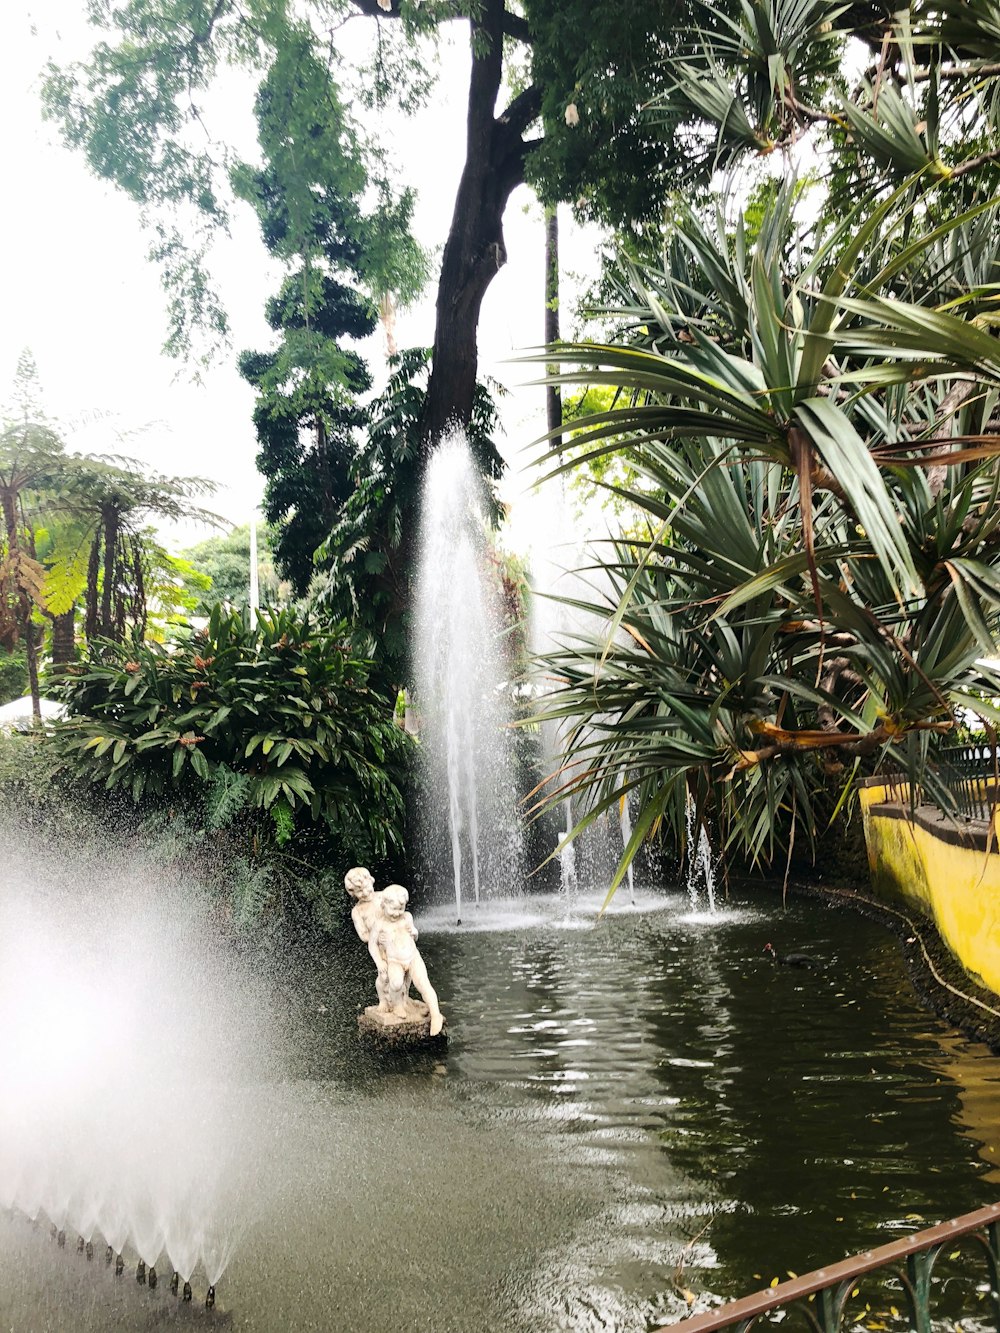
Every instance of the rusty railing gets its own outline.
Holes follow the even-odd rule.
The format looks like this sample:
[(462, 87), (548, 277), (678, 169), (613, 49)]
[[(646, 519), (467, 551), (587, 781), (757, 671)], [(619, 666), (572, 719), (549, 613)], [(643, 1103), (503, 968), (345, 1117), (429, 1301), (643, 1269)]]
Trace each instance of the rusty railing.
[[(859, 1279), (880, 1269), (899, 1282), (906, 1311), (906, 1321), (897, 1309), (892, 1313), (900, 1319), (893, 1327), (906, 1327), (914, 1333), (932, 1333), (932, 1277), (942, 1251), (967, 1244), (983, 1263), (988, 1286), (989, 1304), (995, 1325), (1000, 1331), (1000, 1204), (995, 1204), (860, 1254), (709, 1311), (669, 1325), (660, 1325), (656, 1333), (668, 1328), (675, 1333), (708, 1333), (731, 1327), (735, 1333), (747, 1333), (757, 1321), (779, 1311), (801, 1315), (811, 1333), (842, 1333), (851, 1296), (857, 1296)], [(853, 1322), (864, 1326), (864, 1314), (853, 1316)]]

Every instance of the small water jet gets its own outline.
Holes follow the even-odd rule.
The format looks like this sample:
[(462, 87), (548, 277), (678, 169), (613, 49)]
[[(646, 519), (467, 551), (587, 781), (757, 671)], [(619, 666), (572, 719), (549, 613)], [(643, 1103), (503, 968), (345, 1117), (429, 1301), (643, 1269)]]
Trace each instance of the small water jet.
[(493, 893), (520, 881), (518, 826), (514, 817), (516, 795), (504, 733), (510, 709), (504, 707), (505, 675), (498, 646), (500, 624), (487, 550), (482, 484), (465, 441), (457, 432), (437, 445), (427, 467), (422, 500), (420, 551), (417, 585), (415, 662), (421, 734), (427, 755), (428, 859), (434, 864), (441, 854), (433, 839), (441, 824), (447, 828), (456, 913), (461, 920), (464, 888), (470, 883), (476, 905), (485, 891)]
[(686, 805), (686, 857), (687, 865), (686, 882), (692, 915), (704, 912), (715, 916), (717, 909), (715, 895), (715, 869), (710, 838), (704, 821), (698, 818), (694, 801), (689, 794)]

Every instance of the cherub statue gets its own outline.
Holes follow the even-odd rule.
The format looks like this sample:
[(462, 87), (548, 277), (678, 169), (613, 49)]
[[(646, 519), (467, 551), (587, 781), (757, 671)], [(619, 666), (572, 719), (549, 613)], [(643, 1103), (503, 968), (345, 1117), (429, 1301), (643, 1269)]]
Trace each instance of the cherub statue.
[(391, 1008), (387, 995), (387, 966), (377, 944), (375, 927), (381, 916), (380, 909), (383, 892), (375, 892), (374, 879), (366, 867), (354, 867), (345, 874), (345, 887), (349, 895), (356, 900), (351, 912), (352, 921), (360, 939), (367, 944), (369, 953), (377, 969), (376, 984), (379, 1012), (388, 1013)]
[(436, 993), (430, 984), (425, 965), (415, 943), (418, 933), (407, 907), (408, 893), (401, 885), (388, 885), (378, 896), (380, 915), (373, 932), (379, 954), (386, 970), (386, 993), (392, 1012), (400, 1018), (407, 1017), (407, 996), (411, 981), (427, 1005), (430, 1019), (430, 1036), (437, 1036), (442, 1030), (444, 1019), (439, 1007)]

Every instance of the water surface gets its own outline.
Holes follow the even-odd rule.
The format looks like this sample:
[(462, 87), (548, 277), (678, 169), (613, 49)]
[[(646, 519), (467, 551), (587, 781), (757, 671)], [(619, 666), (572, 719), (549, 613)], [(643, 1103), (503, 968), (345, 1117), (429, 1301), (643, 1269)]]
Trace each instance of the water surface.
[[(913, 994), (893, 938), (857, 916), (798, 901), (784, 912), (775, 896), (728, 905), (717, 921), (691, 917), (685, 895), (649, 895), (596, 921), (593, 902), (533, 899), (518, 908), (469, 910), (457, 929), (446, 914), (418, 916), (422, 950), (451, 1028), (446, 1057), (375, 1059), (358, 1044), (353, 1015), (371, 996), (370, 962), (352, 937), (309, 959), (288, 959), (276, 985), (287, 1031), (285, 1068), (239, 1088), (239, 1104), (258, 1129), (259, 1156), (241, 1184), (241, 1239), (219, 1288), (219, 1305), (234, 1330), (455, 1330), (640, 1330), (687, 1312), (685, 1290), (705, 1301), (730, 1298), (996, 1200), (1000, 1073), (991, 1053), (942, 1027)], [(19, 1330), (148, 1329), (178, 1314), (164, 1286), (152, 1293), (54, 1245), (22, 1219), (0, 1220), (0, 1324)], [(761, 951), (769, 940), (783, 953), (805, 948), (824, 965), (811, 971), (771, 965)]]

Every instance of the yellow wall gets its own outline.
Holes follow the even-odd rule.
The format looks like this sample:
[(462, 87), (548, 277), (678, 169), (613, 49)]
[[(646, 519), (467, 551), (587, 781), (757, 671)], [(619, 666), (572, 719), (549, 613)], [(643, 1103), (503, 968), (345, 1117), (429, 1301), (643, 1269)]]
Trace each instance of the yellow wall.
[[(879, 807), (890, 794), (882, 787), (862, 788), (861, 799), (870, 868), (875, 889), (881, 894), (902, 898), (935, 920), (939, 933), (965, 968), (994, 992), (1000, 993), (1000, 852), (995, 837), (989, 851), (969, 845), (957, 845), (913, 820), (880, 814)], [(942, 829), (954, 830), (955, 825), (943, 823)]]

